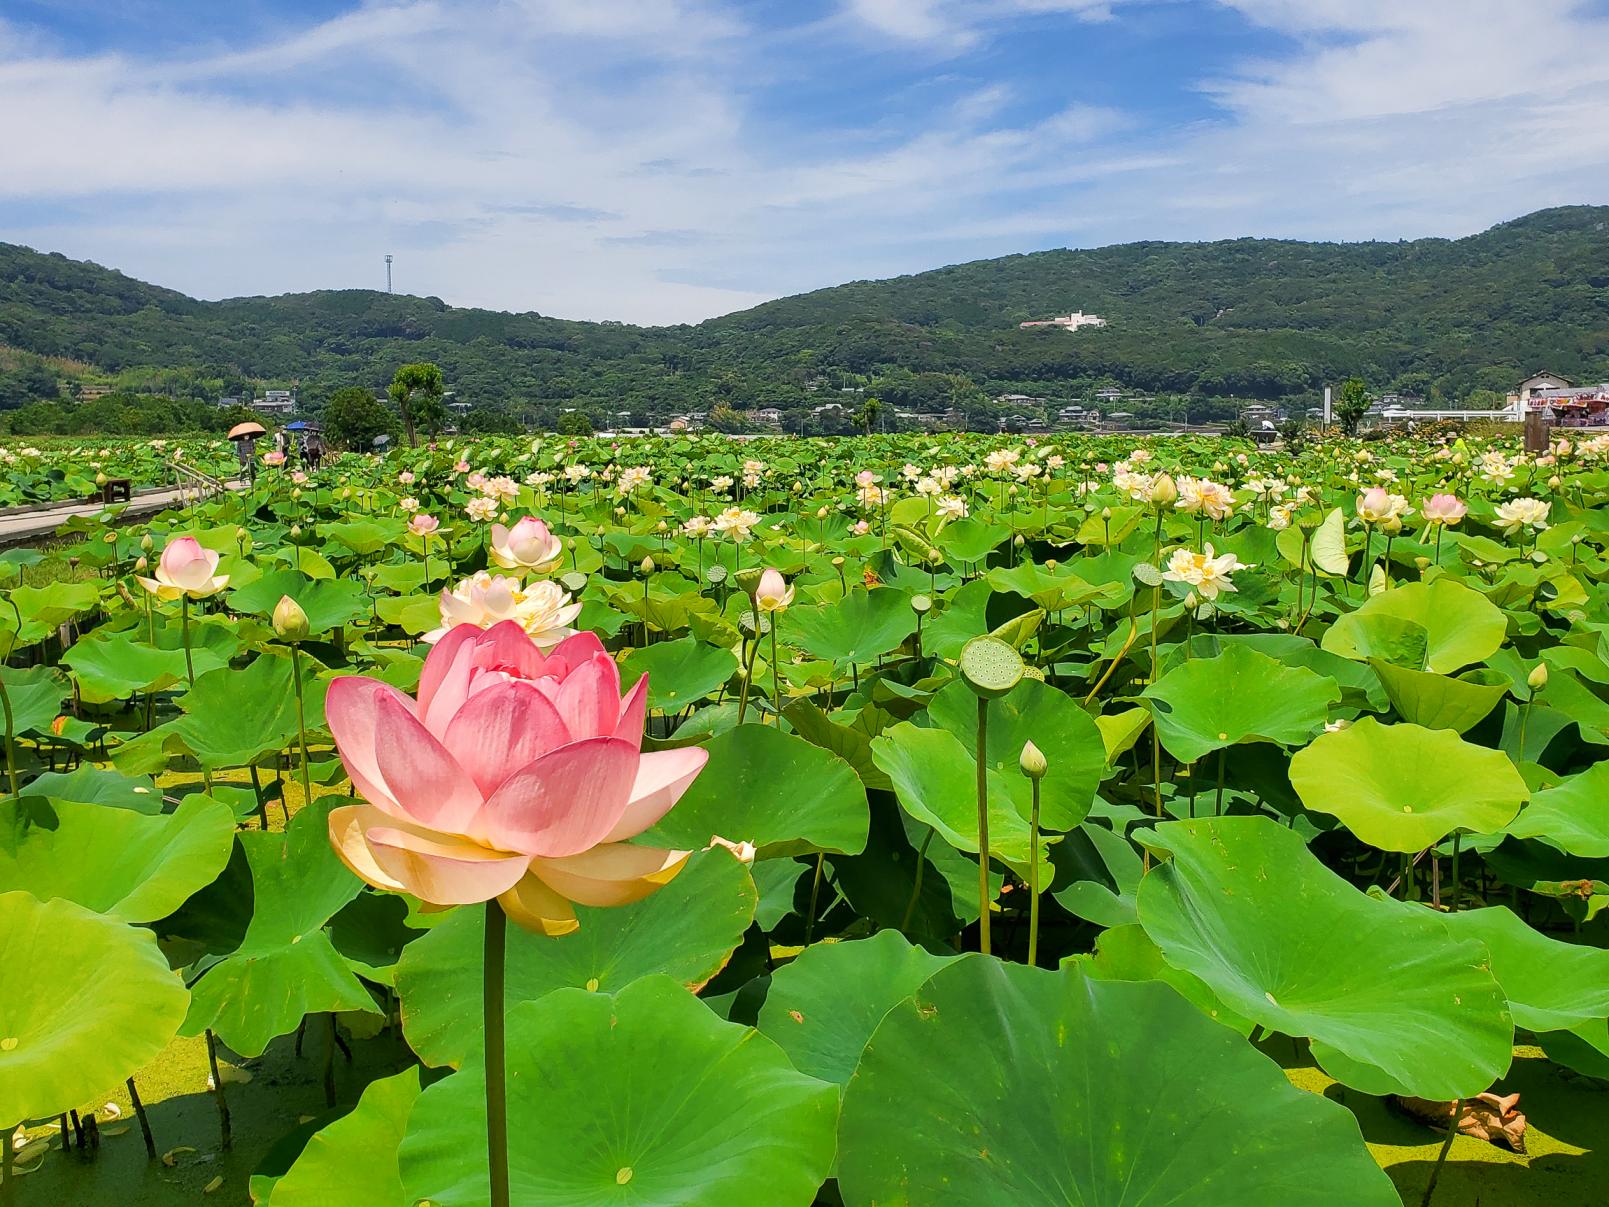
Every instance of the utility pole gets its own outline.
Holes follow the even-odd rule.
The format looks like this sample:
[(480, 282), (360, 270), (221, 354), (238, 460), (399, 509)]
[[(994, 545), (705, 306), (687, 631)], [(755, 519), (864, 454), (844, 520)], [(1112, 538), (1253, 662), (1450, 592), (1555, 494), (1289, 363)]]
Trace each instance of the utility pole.
[(392, 282), (392, 270), (393, 256), (389, 253), (385, 255), (386, 274), (387, 294), (393, 293)]

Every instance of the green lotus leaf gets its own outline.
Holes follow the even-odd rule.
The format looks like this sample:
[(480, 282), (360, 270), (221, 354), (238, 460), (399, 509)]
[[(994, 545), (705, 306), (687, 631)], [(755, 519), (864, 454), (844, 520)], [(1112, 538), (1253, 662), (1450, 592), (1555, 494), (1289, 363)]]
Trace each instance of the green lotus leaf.
[(1168, 672), (1141, 694), (1150, 704), (1162, 745), (1183, 763), (1193, 763), (1214, 751), (1243, 742), (1267, 742), (1292, 746), (1304, 743), (1327, 722), (1329, 707), (1340, 700), (1341, 690), (1333, 680), (1301, 667), (1289, 666), (1240, 644), (1230, 644), (1217, 657), (1190, 660)]
[(1487, 968), (1481, 944), (1455, 939), (1440, 919), (1425, 910), (1419, 917), (1360, 892), (1317, 860), (1298, 834), (1266, 817), (1228, 817), (1161, 823), (1146, 842), (1165, 859), (1144, 876), (1137, 897), (1139, 922), (1170, 964), (1201, 978), (1227, 1007), (1268, 1030), (1311, 1038), (1314, 1057), (1333, 1077), (1368, 1093), (1399, 1093), (1445, 1101), (1482, 1092), (1509, 1067), (1514, 1030), (1502, 991)]
[(161, 812), (164, 798), (149, 776), (130, 776), (86, 762), (69, 772), (46, 772), (36, 777), (23, 788), (23, 798), (44, 798), (49, 800), (99, 804), (149, 814)]
[(0, 631), (9, 635), (3, 644), (7, 654), (52, 635), (60, 625), (94, 608), (100, 603), (98, 582), (57, 580), (40, 587), (18, 586), (8, 592), (9, 607), (0, 609)]
[[(1292, 1087), (1278, 1066), (1162, 984), (1097, 980), (1073, 966), (1056, 973), (970, 955), (938, 971), (915, 995), (891, 1009), (871, 1038), (845, 1094), (840, 1124), (839, 1185), (847, 1207), (920, 1207), (951, 1203), (979, 1207), (1065, 1207), (1069, 1204), (1194, 1204), (1242, 1207), (1391, 1207), (1401, 1200), (1365, 1148), (1356, 1122), (1346, 1108)], [(957, 1053), (964, 1053), (965, 1075), (957, 1075)]]
[(1537, 792), (1504, 832), (1512, 837), (1537, 839), (1571, 855), (1595, 859), (1609, 858), (1609, 762), (1599, 762), (1553, 787)]
[(976, 579), (961, 586), (945, 600), (941, 609), (923, 624), (921, 642), (926, 653), (954, 662), (968, 641), (989, 631), (988, 605), (994, 593), (986, 579)]
[(708, 742), (709, 762), (673, 810), (643, 836), (645, 842), (678, 849), (697, 849), (708, 845), (713, 836), (754, 843), (765, 857), (796, 855), (807, 852), (857, 853), (864, 848), (869, 824), (865, 789), (851, 767), (837, 755), (769, 725), (745, 724), (718, 735)]
[[(522, 1207), (685, 1207), (809, 1207), (832, 1162), (837, 1096), (834, 1087), (797, 1073), (774, 1043), (747, 1027), (725, 1022), (668, 977), (652, 976), (633, 982), (612, 995), (565, 988), (513, 1007), (507, 1014), (507, 1098), (511, 1198)], [(488, 1203), (483, 1068), (476, 1062), (426, 1089), (413, 1109), (399, 1155), (407, 1203), (427, 1200), (436, 1207), (479, 1207)]]
[(1104, 930), (1097, 939), (1093, 955), (1069, 957), (1067, 962), (1076, 963), (1092, 979), (1120, 981), (1159, 981), (1169, 985), (1210, 1018), (1248, 1036), (1253, 1031), (1253, 1024), (1227, 1008), (1204, 982), (1192, 974), (1173, 967), (1164, 960), (1161, 952), (1136, 922)]
[[(71, 669), (78, 684), (81, 698), (88, 704), (130, 699), (138, 692), (163, 691), (186, 681), (187, 673), (184, 651), (180, 648), (168, 649), (154, 647), (130, 633), (95, 636), (77, 643), (64, 653), (61, 662)], [(198, 676), (226, 665), (228, 660), (207, 647), (192, 650), (192, 663)]]
[[(1508, 998), (1510, 1012), (1516, 1025), (1535, 1032), (1570, 1029), (1609, 1016), (1609, 951), (1585, 945), (1563, 942), (1539, 933), (1505, 907), (1497, 906), (1440, 915), (1455, 938), (1479, 940), (1490, 954), (1489, 968)], [(1422, 906), (1403, 905), (1405, 909), (1423, 910)]]
[(1103, 927), (1114, 928), (1135, 922), (1135, 897), (1143, 872), (1142, 857), (1128, 838), (1097, 821), (1087, 821), (1051, 849), (1056, 871), (1055, 882), (1061, 886), (1054, 891), (1055, 899), (1072, 914)]
[(233, 848), (235, 821), (229, 808), (200, 796), (191, 796), (172, 814), (149, 815), (99, 804), (27, 801), (0, 803), (0, 891), (22, 888), (42, 900), (59, 897), (130, 923), (151, 922), (167, 916), (222, 872)]
[(1345, 730), (1321, 735), (1291, 760), (1290, 781), (1306, 809), (1335, 816), (1361, 840), (1383, 850), (1409, 852), (1423, 850), (1457, 830), (1491, 834), (1507, 825), (1530, 794), (1523, 779), (1506, 754), (1468, 743), (1452, 732), (1403, 723), (1389, 726), (1367, 716)]
[(344, 1207), (404, 1207), (406, 1203), (397, 1156), (410, 1113), (421, 1092), (418, 1068), (410, 1068), (399, 1074), (370, 1083), (352, 1111), (315, 1132), (288, 1171), (275, 1182), (263, 1207), (325, 1207), (338, 1202)]
[(319, 531), (326, 540), (342, 547), (350, 554), (366, 557), (377, 553), (394, 539), (400, 539), (406, 530), (401, 520), (383, 524), (370, 519), (346, 523), (326, 523), (321, 525)]
[(50, 733), (52, 724), (60, 713), (68, 692), (64, 679), (53, 667), (39, 666), (26, 669), (0, 667), (0, 678), (4, 683), (10, 701), (13, 736), (31, 733), (43, 735)]
[(369, 613), (371, 606), (361, 583), (348, 579), (314, 580), (295, 569), (289, 568), (266, 574), (251, 584), (230, 592), (229, 605), (237, 611), (269, 618), (282, 597), (292, 598), (307, 614), (310, 632), (316, 634), (339, 628)]
[[(608, 909), (577, 908), (580, 930), (556, 939), (510, 927), (506, 939), (506, 999), (510, 1006), (568, 987), (610, 992), (648, 975), (665, 974), (696, 991), (724, 967), (755, 916), (758, 893), (745, 865), (720, 848), (695, 854), (671, 883), (639, 903)], [(460, 909), (404, 948), (395, 971), (404, 1031), (411, 1047), (429, 1065), (457, 1065), (479, 1046), (484, 925), (482, 910)]]
[(888, 586), (870, 590), (853, 590), (842, 600), (814, 606), (790, 608), (781, 618), (780, 640), (800, 646), (814, 657), (833, 662), (865, 664), (898, 648), (916, 629), (916, 617), (906, 592)]
[(1465, 732), (1487, 716), (1508, 694), (1508, 682), (1486, 683), (1402, 667), (1371, 657), (1368, 662), (1378, 676), (1392, 705), (1405, 721), (1427, 728)]
[[(950, 847), (975, 854), (978, 850), (978, 823), (975, 760), (955, 735), (943, 729), (922, 728), (904, 722), (893, 727), (871, 743), (875, 764), (889, 777), (902, 808), (915, 820), (935, 829)], [(1017, 809), (1014, 793), (1003, 774), (992, 770), (987, 772), (987, 804), (992, 857), (1025, 869), (1030, 859), (1030, 823)]]
[(1597, 1020), (1568, 1030), (1548, 1032), (1538, 1036), (1538, 1042), (1549, 1060), (1589, 1077), (1609, 1081), (1609, 1021)]
[(1009, 567), (998, 567), (989, 571), (985, 578), (996, 591), (1013, 593), (1025, 597), (1037, 606), (1048, 611), (1056, 611), (1076, 607), (1111, 594), (1108, 586), (1084, 581), (1064, 566), (1051, 571), (1033, 562), (1021, 562)]
[(380, 619), (386, 623), (397, 626), (410, 635), (416, 636), (437, 628), (441, 623), (439, 598), (432, 593), (378, 598), (375, 603), (375, 610)]
[(182, 1033), (195, 1036), (210, 1028), (241, 1056), (259, 1056), (273, 1038), (294, 1031), (308, 1013), (349, 1011), (378, 1013), (373, 999), (336, 950), (324, 928), (333, 915), (356, 896), (363, 885), (338, 859), (329, 841), (327, 817), (337, 798), (325, 797), (297, 812), (285, 832), (243, 831), (236, 835), (249, 863), (254, 894), (253, 913), (240, 948), (208, 968), (192, 987), (193, 997)]
[(621, 663), (622, 684), (630, 686), (644, 673), (649, 675), (649, 706), (652, 710), (676, 713), (695, 704), (728, 682), (738, 669), (738, 659), (731, 650), (707, 644), (692, 637), (658, 643), (632, 650)]
[(1404, 661), (1390, 652), (1399, 648), (1402, 625), (1415, 626), (1425, 632), (1424, 662), (1408, 662), (1409, 667), (1446, 675), (1491, 656), (1501, 647), (1508, 627), (1504, 614), (1480, 593), (1446, 576), (1431, 581), (1405, 584), (1372, 596), (1355, 611), (1341, 616), (1324, 635), (1321, 648), (1361, 662), (1378, 655), (1390, 663)]
[(810, 946), (789, 964), (775, 972), (756, 1026), (779, 1045), (800, 1072), (841, 1086), (847, 1085), (868, 1039), (890, 1009), (919, 989), (934, 973), (958, 957), (936, 955), (910, 944), (898, 931), (885, 930), (867, 939)]
[(968, 517), (946, 524), (935, 536), (934, 541), (952, 563), (970, 563), (980, 561), (1012, 535), (1010, 529)]
[[(297, 738), (298, 724), (290, 658), (264, 653), (241, 671), (225, 667), (198, 677), (195, 687), (179, 698), (184, 714), (126, 743), (114, 752), (113, 762), (121, 771), (155, 773), (165, 769), (170, 755), (188, 752), (208, 769), (248, 765), (270, 753), (289, 747)], [(310, 732), (324, 727), (324, 684), (316, 678), (317, 668), (304, 658), (302, 668), (306, 726)]]
[(79, 1107), (116, 1086), (154, 1059), (176, 1034), (190, 996), (170, 969), (151, 933), (61, 899), (42, 902), (26, 891), (0, 892), (0, 1042), (0, 1107), (7, 1143), (14, 1124), (54, 1116)]
[[(986, 732), (988, 762), (1025, 818), (1031, 811), (1032, 783), (1019, 771), (1019, 760), (1025, 743), (1032, 741), (1047, 758), (1048, 769), (1040, 782), (1042, 826), (1059, 832), (1073, 828), (1086, 817), (1106, 768), (1106, 749), (1095, 721), (1068, 695), (1038, 680), (1025, 679), (1003, 697), (990, 701)], [(976, 751), (978, 699), (964, 683), (954, 682), (939, 692), (929, 704), (929, 720), (958, 738), (966, 751)]]

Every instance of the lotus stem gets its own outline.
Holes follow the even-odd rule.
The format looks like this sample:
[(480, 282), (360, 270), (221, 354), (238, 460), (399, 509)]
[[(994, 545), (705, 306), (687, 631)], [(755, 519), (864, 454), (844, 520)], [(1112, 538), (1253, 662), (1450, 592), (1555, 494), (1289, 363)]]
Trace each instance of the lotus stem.
[(921, 892), (926, 860), (926, 853), (936, 831), (929, 829), (918, 851), (912, 891), (903, 915), (900, 928), (902, 932), (909, 929)]
[(13, 1137), (15, 1130), (14, 1126), (6, 1129), (3, 1138), (3, 1153), (0, 1153), (0, 1203), (7, 1207), (14, 1207), (17, 1200), (16, 1177), (14, 1170), (14, 1160)]
[(780, 618), (780, 612), (772, 612), (770, 626), (771, 663), (773, 683), (773, 698), (776, 726), (780, 728), (782, 717), (782, 697), (780, 687), (780, 676), (778, 660), (778, 638), (777, 634)]
[(214, 1091), (215, 1101), (218, 1110), (220, 1122), (221, 1148), (226, 1151), (232, 1149), (232, 1134), (230, 1114), (217, 1059), (216, 1046), (216, 1037), (209, 1027), (205, 1032), (205, 1042)]
[(306, 735), (304, 700), (304, 691), (300, 673), (300, 662), (299, 643), (292, 642), (291, 647), (293, 674), (293, 682), (297, 720), (301, 778), (304, 795), (304, 807), (312, 803), (313, 797), (310, 786), (309, 757)]
[(1453, 1102), (1446, 1135), (1422, 1197), (1420, 1207), (1430, 1207), (1438, 1180), (1458, 1129), (1458, 1124), (1462, 1111), (1462, 1099), (1458, 1099)]
[(188, 686), (193, 690), (195, 682), (190, 634), (189, 596), (181, 596), (181, 632), (184, 651)]
[(1029, 966), (1037, 966), (1040, 907), (1039, 862), (1040, 808), (1040, 780), (1032, 777), (1031, 782), (1030, 853), (1029, 874), (1030, 912), (1027, 962)]
[(1451, 861), (1448, 907), (1449, 912), (1457, 912), (1460, 892), (1460, 856), (1461, 832), (1454, 831)]
[(485, 1043), (484, 1058), (486, 1090), (487, 1143), (491, 1207), (511, 1207), (508, 1156), (505, 1049), (505, 966), (506, 916), (500, 903), (494, 898), (486, 901), (483, 982), (483, 1023)]
[(326, 1107), (333, 1108), (336, 1104), (335, 1063), (334, 1059), (338, 1041), (336, 1026), (336, 1015), (328, 1011), (325, 1015), (328, 1027), (328, 1041), (324, 1058), (323, 1071), (323, 1085)]
[(129, 1091), (132, 1107), (139, 1123), (149, 1160), (155, 1160), (158, 1156), (148, 1116), (134, 1080), (131, 1076), (126, 1082), (126, 1087)]
[(978, 822), (979, 871), (979, 933), (980, 951), (985, 955), (991, 954), (990, 920), (989, 841), (987, 806), (987, 727), (988, 705), (987, 697), (979, 695), (976, 746), (976, 787)]
[(3, 711), (5, 727), (5, 762), (11, 796), (16, 797), (19, 793), (19, 781), (15, 756), (14, 716), (8, 689), (5, 684), (3, 674), (0, 672), (0, 707)]
[(818, 852), (812, 883), (809, 905), (804, 934), (804, 946), (809, 946), (811, 942), (818, 909), (819, 891), (823, 877), (824, 867), (824, 852)]

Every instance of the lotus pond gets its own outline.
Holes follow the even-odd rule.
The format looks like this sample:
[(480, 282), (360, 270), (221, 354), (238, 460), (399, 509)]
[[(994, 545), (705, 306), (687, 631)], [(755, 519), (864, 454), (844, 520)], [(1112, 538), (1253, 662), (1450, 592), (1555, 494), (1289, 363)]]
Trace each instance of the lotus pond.
[(532, 1205), (810, 1206), (1601, 1204), (1609, 1200), (1609, 559), (1609, 439), (1563, 441), (1533, 457), (1508, 440), (1449, 436), (1259, 449), (1233, 441), (898, 436), (850, 440), (488, 440), (341, 458), (312, 475), (270, 467), (252, 488), (127, 525), (114, 512), (70, 525), (65, 549), (13, 549), (1, 621), (5, 772), (0, 812), (0, 1204)]

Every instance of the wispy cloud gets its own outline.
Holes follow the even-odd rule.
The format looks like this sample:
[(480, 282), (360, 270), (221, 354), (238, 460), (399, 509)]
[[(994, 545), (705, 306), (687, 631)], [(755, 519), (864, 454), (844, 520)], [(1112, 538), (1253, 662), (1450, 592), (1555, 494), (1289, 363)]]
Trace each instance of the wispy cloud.
[(0, 25), (0, 111), (12, 116), (0, 189), (0, 237), (87, 256), (204, 296), (380, 283), (382, 254), (396, 253), (398, 287), (462, 303), (642, 322), (695, 319), (803, 288), (1064, 243), (1255, 234), (1350, 237), (1464, 233), (1545, 204), (1609, 199), (1609, 124), (1600, 119), (1609, 22), (1585, 2), (1477, 0), (1232, 0), (1188, 5), (1145, 0), (822, 0), (806, 7), (760, 0), (404, 0), (364, 4), (332, 19), (191, 40), (84, 45), (43, 23)]

